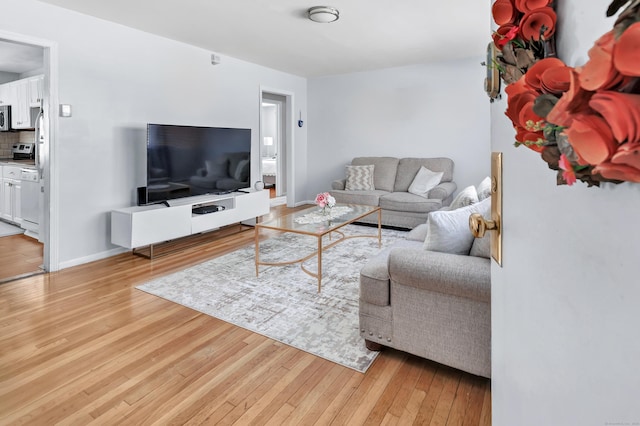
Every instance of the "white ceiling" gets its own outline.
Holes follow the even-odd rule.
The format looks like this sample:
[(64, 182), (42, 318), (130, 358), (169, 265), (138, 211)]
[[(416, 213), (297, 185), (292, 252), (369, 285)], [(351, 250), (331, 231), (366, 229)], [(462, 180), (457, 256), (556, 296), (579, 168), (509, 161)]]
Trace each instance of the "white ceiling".
[(31, 46), (0, 40), (0, 71), (19, 74), (41, 68), (43, 67), (43, 48)]
[[(225, 55), (305, 77), (330, 75), (453, 59), (482, 56), (490, 39), (490, 0), (458, 0), (454, 2), (439, 0), (332, 0), (329, 4), (307, 0), (130, 0), (40, 0), (45, 2), (197, 46), (218, 54)], [(306, 19), (308, 7), (330, 5), (340, 10), (340, 20), (324, 25)]]

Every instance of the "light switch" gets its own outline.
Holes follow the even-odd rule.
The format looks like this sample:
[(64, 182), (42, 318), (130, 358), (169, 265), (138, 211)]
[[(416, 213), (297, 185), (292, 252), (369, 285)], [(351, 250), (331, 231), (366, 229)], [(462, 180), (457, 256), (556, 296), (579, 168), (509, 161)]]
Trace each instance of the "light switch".
[(71, 105), (67, 104), (60, 104), (59, 109), (60, 109), (59, 113), (60, 117), (71, 117), (72, 115), (72, 110)]

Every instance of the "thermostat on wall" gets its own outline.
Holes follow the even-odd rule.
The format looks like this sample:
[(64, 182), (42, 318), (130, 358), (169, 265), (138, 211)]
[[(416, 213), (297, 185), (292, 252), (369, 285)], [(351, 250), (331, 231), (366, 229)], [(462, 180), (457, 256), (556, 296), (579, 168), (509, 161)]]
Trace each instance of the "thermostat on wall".
[(72, 115), (72, 110), (71, 105), (67, 104), (60, 104), (59, 107), (59, 116), (62, 117), (71, 117)]

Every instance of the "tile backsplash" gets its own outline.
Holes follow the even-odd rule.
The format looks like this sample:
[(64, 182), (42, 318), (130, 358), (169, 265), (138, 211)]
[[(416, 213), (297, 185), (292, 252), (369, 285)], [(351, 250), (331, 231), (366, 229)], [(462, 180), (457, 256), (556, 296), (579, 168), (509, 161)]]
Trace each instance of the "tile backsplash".
[(0, 158), (12, 158), (12, 147), (15, 143), (22, 142), (33, 142), (35, 135), (33, 131), (20, 131), (18, 132), (12, 131), (8, 132), (0, 132)]

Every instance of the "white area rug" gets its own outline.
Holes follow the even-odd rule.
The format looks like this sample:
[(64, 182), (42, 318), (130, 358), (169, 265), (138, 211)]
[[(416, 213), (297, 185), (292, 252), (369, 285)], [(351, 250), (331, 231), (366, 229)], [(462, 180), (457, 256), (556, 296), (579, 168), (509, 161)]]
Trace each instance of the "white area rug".
[[(284, 266), (261, 266), (259, 277), (255, 275), (254, 245), (155, 280), (137, 287), (141, 290), (180, 304), (361, 372), (365, 372), (378, 354), (367, 350), (358, 330), (359, 271), (368, 259), (380, 252), (376, 238), (355, 238), (343, 242), (323, 252), (322, 264), (323, 268), (322, 291), (317, 294), (317, 280), (302, 271), (299, 264)], [(293, 260), (313, 252), (317, 244), (316, 238), (288, 233), (260, 243), (261, 260), (267, 262)], [(403, 238), (406, 232), (383, 229), (383, 250)], [(377, 234), (377, 228), (353, 225), (345, 227), (348, 235)], [(315, 256), (304, 264), (311, 271), (317, 271), (317, 261)]]
[(21, 234), (25, 232), (25, 230), (18, 227), (2, 221), (0, 221), (0, 237), (2, 237), (14, 235)]

